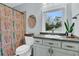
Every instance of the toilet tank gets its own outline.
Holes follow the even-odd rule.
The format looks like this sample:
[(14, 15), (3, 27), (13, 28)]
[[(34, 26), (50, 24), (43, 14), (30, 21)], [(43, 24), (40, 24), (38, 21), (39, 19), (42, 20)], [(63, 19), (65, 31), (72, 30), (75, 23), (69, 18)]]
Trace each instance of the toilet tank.
[(34, 38), (31, 36), (25, 36), (25, 41), (26, 45), (33, 45), (34, 41)]

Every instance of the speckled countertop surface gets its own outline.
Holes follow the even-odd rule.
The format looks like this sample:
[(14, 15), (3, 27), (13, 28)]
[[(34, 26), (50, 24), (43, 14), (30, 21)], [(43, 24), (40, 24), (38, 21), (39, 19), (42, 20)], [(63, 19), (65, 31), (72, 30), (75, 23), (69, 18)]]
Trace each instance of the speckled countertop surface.
[(50, 40), (48, 39), (53, 40), (64, 41), (77, 42), (79, 43), (79, 38), (67, 38), (66, 36), (62, 36), (58, 38), (59, 37), (49, 37), (48, 35), (48, 37), (44, 35), (38, 34), (40, 35), (34, 35), (34, 38), (42, 39), (46, 39)]

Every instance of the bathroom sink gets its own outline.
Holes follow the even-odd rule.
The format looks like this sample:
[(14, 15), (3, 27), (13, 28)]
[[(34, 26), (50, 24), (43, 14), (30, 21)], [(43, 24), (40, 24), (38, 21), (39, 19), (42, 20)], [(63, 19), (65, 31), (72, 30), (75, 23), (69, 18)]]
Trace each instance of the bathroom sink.
[(44, 35), (45, 37), (50, 38), (62, 38), (62, 36), (56, 35)]

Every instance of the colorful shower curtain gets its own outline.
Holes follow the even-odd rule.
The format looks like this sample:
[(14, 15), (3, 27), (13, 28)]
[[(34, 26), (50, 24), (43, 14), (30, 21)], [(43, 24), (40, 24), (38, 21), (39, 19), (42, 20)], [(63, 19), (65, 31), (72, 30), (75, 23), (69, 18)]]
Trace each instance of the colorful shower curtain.
[(24, 39), (24, 14), (20, 12), (6, 6), (2, 4), (0, 4), (0, 55), (7, 56), (11, 56), (15, 55), (15, 51), (18, 46), (22, 45), (21, 41)]

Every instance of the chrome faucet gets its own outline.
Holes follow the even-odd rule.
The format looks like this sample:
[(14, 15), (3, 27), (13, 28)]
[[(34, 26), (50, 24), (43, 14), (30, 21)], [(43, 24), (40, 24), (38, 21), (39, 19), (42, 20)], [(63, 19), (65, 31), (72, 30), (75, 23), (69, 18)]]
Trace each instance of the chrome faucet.
[(55, 28), (56, 27), (52, 28), (52, 33), (54, 33), (55, 29)]

